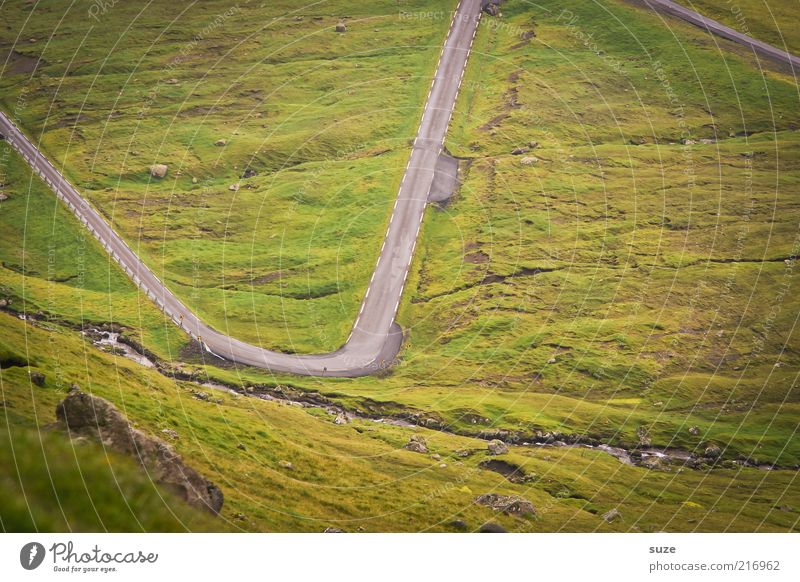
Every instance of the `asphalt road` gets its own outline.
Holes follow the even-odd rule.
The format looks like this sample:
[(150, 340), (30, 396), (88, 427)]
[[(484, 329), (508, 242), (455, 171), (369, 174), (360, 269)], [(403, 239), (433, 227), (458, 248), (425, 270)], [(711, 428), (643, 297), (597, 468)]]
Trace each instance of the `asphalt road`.
[(219, 357), (242, 364), (303, 375), (352, 377), (371, 374), (391, 364), (402, 344), (402, 331), (395, 321), (438, 162), (481, 14), (481, 0), (461, 0), (454, 15), (431, 86), (420, 125), (394, 207), (380, 255), (350, 336), (338, 351), (316, 355), (295, 355), (276, 352), (232, 338), (206, 325), (177, 298), (167, 288), (101, 216), (38, 150), (5, 114), (0, 113), (0, 131), (13, 146), (100, 242), (114, 259), (139, 287), (174, 322), (202, 344), (207, 351)]
[(761, 41), (752, 38), (718, 22), (704, 16), (670, 0), (643, 0), (644, 3), (655, 11), (677, 17), (714, 34), (750, 48), (757, 54), (790, 65), (795, 71), (800, 72), (800, 58)]

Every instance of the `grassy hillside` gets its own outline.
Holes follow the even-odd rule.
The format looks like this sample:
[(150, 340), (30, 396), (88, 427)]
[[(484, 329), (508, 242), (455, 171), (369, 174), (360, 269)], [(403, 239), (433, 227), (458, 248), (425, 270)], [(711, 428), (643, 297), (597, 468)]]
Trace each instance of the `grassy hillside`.
[(680, 0), (682, 4), (704, 15), (714, 19), (740, 32), (795, 54), (800, 54), (800, 40), (795, 30), (797, 21), (800, 17), (800, 4), (791, 0), (741, 0), (721, 2), (710, 0)]
[[(0, 203), (0, 297), (12, 299), (9, 310), (43, 314), (36, 322), (0, 313), (0, 386), (13, 422), (31, 427), (52, 422), (54, 406), (71, 382), (111, 401), (149, 433), (176, 429), (178, 452), (223, 489), (226, 499), (219, 526), (252, 531), (320, 531), (329, 525), (351, 531), (453, 530), (452, 519), (464, 519), (471, 530), (492, 519), (515, 531), (796, 531), (800, 498), (795, 470), (764, 471), (731, 463), (739, 457), (788, 468), (800, 463), (796, 284), (798, 153), (798, 88), (782, 72), (762, 71), (741, 51), (721, 56), (703, 34), (678, 22), (668, 31), (658, 18), (624, 3), (542, 2), (538, 6), (510, 1), (501, 20), (486, 19), (480, 28), (448, 140), (448, 148), (463, 159), (463, 188), (449, 206), (429, 210), (399, 321), (410, 333), (400, 364), (383, 378), (309, 379), (204, 363), (182, 335), (136, 290), (5, 144), (0, 144), (0, 167), (9, 199)], [(44, 56), (41, 72), (0, 76), (2, 107), (17, 116), (68, 174), (170, 284), (214, 325), (265, 345), (301, 351), (332, 348), (347, 334), (380, 239), (447, 22), (437, 18), (399, 18), (395, 2), (354, 7), (329, 3), (297, 19), (269, 20), (288, 11), (281, 3), (250, 8), (203, 33), (224, 6), (205, 2), (169, 28), (177, 8), (166, 3), (139, 15), (136, 6), (117, 5), (100, 26), (73, 12), (47, 46), (62, 10), (42, 2), (43, 17), (28, 21), (18, 51)], [(213, 391), (210, 402), (194, 395), (211, 389), (165, 376), (95, 347), (77, 329), (111, 321), (184, 374), (245, 386), (319, 392), (348, 408), (377, 415), (416, 414), (449, 433), (358, 419), (340, 426), (328, 412)], [(724, 449), (721, 463), (700, 470), (630, 467), (595, 449), (515, 446), (505, 459), (534, 477), (517, 484), (483, 468), (485, 441), (468, 436), (493, 430), (570, 432), (632, 447), (645, 436), (656, 446), (702, 452), (711, 442)], [(492, 491), (525, 496), (539, 509), (537, 518), (510, 518), (473, 504), (475, 496)], [(413, 433), (423, 434), (439, 459), (401, 449)], [(156, 160), (171, 164), (166, 180), (150, 180), (145, 168)], [(257, 175), (228, 190), (252, 159)], [(48, 375), (44, 389), (30, 385), (31, 367)], [(609, 525), (601, 515), (617, 506), (624, 518)], [(348, 33), (338, 36), (329, 29), (347, 14)], [(510, 152), (532, 140), (540, 146), (523, 156)], [(269, 95), (258, 102), (245, 91), (263, 86)], [(265, 23), (279, 31), (246, 40)], [(16, 12), (2, 35), (24, 26)], [(378, 34), (390, 34), (396, 47), (375, 44)], [(217, 65), (204, 55), (234, 51)], [(136, 22), (137, 43), (122, 33)], [(409, 2), (402, 9), (421, 10), (430, 4)], [(307, 33), (326, 42), (299, 41)]]
[[(212, 324), (245, 340), (288, 351), (336, 350), (346, 340), (375, 262), (437, 60), (449, 22), (446, 18), (425, 19), (403, 18), (394, 0), (355, 5), (349, 2), (323, 2), (299, 8), (296, 3), (156, 2), (143, 6), (120, 2), (96, 18), (87, 17), (86, 6), (44, 1), (34, 6), (21, 0), (4, 5), (5, 27), (0, 32), (4, 66), (0, 71), (0, 106), (17, 117), (17, 121), (177, 294)], [(439, 11), (456, 3), (415, 0), (403, 2), (401, 9), (413, 13)], [(148, 168), (159, 162), (169, 166), (165, 179), (151, 178)], [(333, 31), (339, 21), (346, 23), (347, 33)]]

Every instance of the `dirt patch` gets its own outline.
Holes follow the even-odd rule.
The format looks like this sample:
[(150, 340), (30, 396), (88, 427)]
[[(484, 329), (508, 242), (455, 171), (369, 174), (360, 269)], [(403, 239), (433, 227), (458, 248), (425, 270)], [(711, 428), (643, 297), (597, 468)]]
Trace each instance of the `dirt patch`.
[(481, 251), (477, 251), (468, 254), (464, 256), (464, 262), (472, 264), (483, 264), (489, 262), (489, 256), (485, 253)]
[(10, 51), (6, 50), (0, 53), (0, 59), (6, 63), (6, 74), (30, 74), (36, 70), (40, 63), (43, 63), (39, 57), (26, 55), (13, 50)]
[(278, 271), (261, 276), (251, 279), (250, 283), (254, 285), (266, 284), (282, 279), (285, 273), (282, 271)]
[(511, 482), (516, 483), (522, 483), (528, 481), (529, 477), (521, 467), (515, 464), (505, 461), (497, 459), (483, 460), (479, 465), (480, 468), (498, 473), (502, 475)]

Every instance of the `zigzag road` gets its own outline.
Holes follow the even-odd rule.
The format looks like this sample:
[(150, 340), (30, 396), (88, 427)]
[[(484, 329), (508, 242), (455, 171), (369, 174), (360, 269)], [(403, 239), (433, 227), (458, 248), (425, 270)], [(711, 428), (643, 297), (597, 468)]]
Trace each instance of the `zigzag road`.
[(461, 0), (456, 10), (443, 48), (408, 164), (397, 197), (381, 252), (352, 331), (346, 343), (338, 351), (317, 355), (291, 355), (272, 351), (232, 338), (208, 326), (183, 304), (140, 259), (114, 230), (47, 159), (38, 150), (6, 115), (0, 113), (0, 132), (104, 246), (106, 250), (147, 296), (155, 302), (164, 313), (214, 355), (235, 362), (276, 371), (305, 375), (353, 377), (367, 375), (384, 367), (394, 359), (402, 344), (402, 331), (395, 321), (425, 210), (432, 190), (439, 189), (441, 182), (452, 182), (452, 176), (446, 176), (449, 165), (441, 152), (481, 14), (482, 0)]

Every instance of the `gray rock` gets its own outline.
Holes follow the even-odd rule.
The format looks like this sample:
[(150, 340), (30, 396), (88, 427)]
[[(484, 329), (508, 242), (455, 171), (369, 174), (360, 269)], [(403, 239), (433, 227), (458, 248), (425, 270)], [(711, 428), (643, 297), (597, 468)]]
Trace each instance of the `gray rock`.
[(164, 164), (155, 164), (150, 166), (149, 170), (152, 177), (159, 178), (164, 178), (167, 174), (168, 170), (168, 166)]
[(222, 138), (217, 140), (214, 143), (215, 146), (221, 147), (227, 145), (227, 139)]
[(487, 447), (489, 454), (494, 455), (500, 455), (508, 453), (509, 451), (508, 447), (505, 442), (497, 439), (493, 439), (488, 443)]
[(700, 431), (699, 427), (695, 426), (691, 426), (688, 430), (688, 431), (691, 435), (695, 436), (699, 435), (701, 431)]
[(476, 504), (489, 507), (496, 511), (500, 511), (506, 514), (519, 516), (528, 515), (532, 516), (537, 514), (535, 508), (531, 502), (519, 496), (507, 496), (491, 493), (478, 496), (475, 500)]
[(611, 523), (618, 520), (622, 520), (622, 514), (617, 510), (619, 509), (614, 508), (602, 515), (602, 517), (606, 522)]
[(89, 437), (118, 452), (135, 458), (154, 480), (172, 491), (191, 505), (205, 509), (215, 514), (219, 513), (224, 501), (222, 490), (186, 464), (171, 446), (134, 428), (112, 403), (85, 393), (74, 388), (56, 408), (56, 414), (60, 427), (77, 437)]
[(539, 161), (539, 158), (538, 158), (534, 156), (527, 156), (522, 158), (520, 162), (522, 165), (529, 166), (534, 164)]
[(2, 192), (0, 192), (0, 202), (5, 201), (9, 199), (9, 197), (6, 193)]
[(531, 150), (527, 147), (516, 147), (518, 148), (514, 148), (511, 152), (512, 155), (521, 155), (529, 152)]
[(412, 435), (407, 443), (404, 447), (405, 449), (413, 452), (422, 453), (427, 453), (428, 450), (425, 438), (420, 435)]
[(28, 371), (32, 383), (38, 387), (42, 387), (45, 385), (46, 377), (44, 373), (34, 370)]
[(167, 428), (163, 429), (162, 429), (161, 433), (165, 435), (167, 437), (173, 440), (175, 440), (179, 439), (179, 434), (175, 430)]
[(719, 446), (714, 443), (709, 443), (706, 447), (704, 451), (704, 456), (711, 458), (718, 458), (722, 454), (722, 450)]
[(639, 426), (637, 429), (637, 436), (639, 440), (639, 445), (642, 446), (647, 447), (651, 445), (651, 440), (649, 436), (649, 432), (647, 428), (643, 426)]
[(238, 182), (233, 184), (227, 188), (231, 191), (236, 192), (240, 189), (240, 185)]
[(492, 522), (488, 522), (484, 524), (479, 528), (479, 533), (507, 533), (507, 530), (502, 526), (496, 523)]
[(344, 33), (348, 30), (344, 22), (340, 22), (335, 26), (335, 31), (338, 33)]
[(342, 529), (334, 527), (327, 527), (324, 531), (323, 533), (346, 533)]

